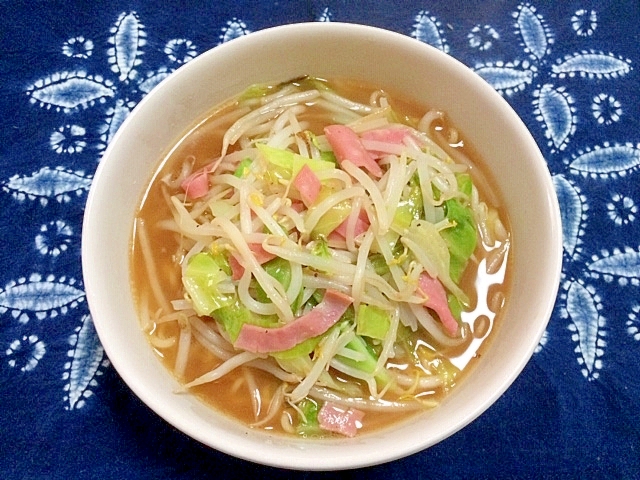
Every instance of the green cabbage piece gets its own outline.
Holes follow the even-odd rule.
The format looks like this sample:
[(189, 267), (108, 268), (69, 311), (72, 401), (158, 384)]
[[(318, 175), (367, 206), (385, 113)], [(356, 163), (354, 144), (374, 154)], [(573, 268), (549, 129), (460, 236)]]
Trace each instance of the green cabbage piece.
[[(336, 204), (327, 211), (319, 220), (311, 233), (312, 238), (316, 239), (322, 237), (326, 237), (338, 227), (342, 223), (347, 219), (352, 210), (352, 205), (349, 199)], [(317, 201), (320, 201), (324, 196), (322, 190), (320, 196)]]
[(414, 221), (409, 228), (404, 230), (402, 238), (410, 239), (421, 248), (417, 251), (412, 252), (419, 259), (419, 255), (424, 256), (428, 259), (435, 269), (436, 276), (447, 290), (455, 295), (463, 305), (469, 305), (469, 298), (460, 288), (452, 278), (450, 272), (450, 254), (447, 242), (443, 239), (442, 232), (435, 225), (425, 220), (421, 221)]
[(384, 340), (389, 330), (391, 323), (391, 318), (389, 312), (373, 305), (361, 304), (358, 307), (356, 317), (356, 333), (361, 336), (365, 336), (371, 338), (379, 340)]
[(245, 89), (238, 99), (239, 102), (261, 98), (273, 92), (273, 86), (267, 83), (263, 84), (254, 84)]
[(251, 158), (246, 158), (239, 162), (239, 163), (235, 171), (234, 172), (234, 176), (238, 177), (239, 178), (244, 178), (248, 173), (250, 169), (252, 162)]
[(339, 355), (335, 355), (340, 361), (347, 365), (362, 371), (367, 374), (374, 375), (377, 382), (382, 385), (386, 385), (391, 379), (389, 372), (384, 368), (377, 371), (378, 356), (373, 347), (362, 337), (357, 335), (344, 347), (365, 356), (363, 360), (356, 360)]
[(296, 432), (301, 435), (304, 436), (319, 434), (321, 431), (318, 420), (318, 413), (320, 409), (319, 404), (314, 400), (306, 397), (297, 404), (300, 421), (296, 427)]
[(233, 298), (228, 295), (221, 293), (218, 288), (218, 284), (229, 277), (228, 276), (211, 254), (202, 252), (197, 254), (190, 258), (183, 277), (182, 282), (185, 289), (190, 298), (195, 311), (200, 315), (209, 315), (214, 311), (230, 304), (233, 302)]
[(278, 319), (276, 315), (270, 316), (255, 314), (241, 304), (238, 299), (234, 297), (231, 303), (217, 309), (210, 314), (216, 321), (220, 323), (222, 327), (227, 333), (233, 343), (239, 335), (241, 329), (244, 324), (250, 324), (268, 328), (274, 327), (278, 325)]
[(281, 360), (289, 360), (304, 356), (310, 355), (315, 349), (318, 344), (327, 333), (325, 332), (324, 334), (313, 337), (303, 341), (291, 348), (287, 350), (276, 352), (272, 352), (271, 356)]
[(295, 178), (304, 165), (308, 165), (311, 170), (315, 173), (325, 170), (336, 168), (334, 162), (322, 160), (310, 159), (288, 150), (275, 148), (259, 142), (256, 146), (266, 160), (277, 170), (276, 174), (279, 174), (282, 178), (291, 179)]
[(423, 200), (421, 190), (419, 185), (413, 184), (410, 189), (408, 196), (400, 201), (396, 210), (393, 220), (393, 224), (394, 228), (399, 229), (408, 228), (414, 220), (419, 220), (424, 218), (424, 211)]
[[(470, 258), (475, 250), (477, 245), (477, 233), (472, 210), (470, 206), (464, 203), (459, 198), (448, 200), (444, 202), (446, 217), (453, 226), (442, 231), (441, 235), (446, 243), (450, 253), (450, 267), (449, 272), (451, 277), (454, 282), (459, 283)], [(457, 177), (460, 190), (470, 197), (472, 185), (471, 178), (468, 174), (462, 174)]]

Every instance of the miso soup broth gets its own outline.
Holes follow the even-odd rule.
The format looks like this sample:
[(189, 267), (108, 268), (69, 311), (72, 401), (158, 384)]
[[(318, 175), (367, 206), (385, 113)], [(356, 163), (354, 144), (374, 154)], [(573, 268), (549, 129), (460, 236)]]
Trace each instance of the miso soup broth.
[(276, 85), (256, 85), (214, 109), (179, 140), (160, 163), (140, 204), (133, 231), (131, 258), (131, 279), (143, 328), (155, 353), (183, 386), (182, 394), (193, 394), (220, 411), (253, 428), (306, 437), (354, 436), (387, 426), (434, 407), (467, 375), (489, 342), (507, 295), (510, 240), (508, 219), (480, 159), (443, 113), (414, 105), (369, 85), (343, 80), (328, 81), (307, 77)]

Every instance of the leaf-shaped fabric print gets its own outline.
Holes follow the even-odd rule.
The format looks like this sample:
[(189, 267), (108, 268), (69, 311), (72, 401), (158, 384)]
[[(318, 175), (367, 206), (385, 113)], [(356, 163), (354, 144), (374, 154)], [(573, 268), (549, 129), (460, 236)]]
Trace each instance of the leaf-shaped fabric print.
[(64, 277), (56, 278), (53, 274), (43, 278), (40, 274), (32, 274), (28, 279), (24, 278), (11, 282), (5, 286), (4, 290), (0, 290), (0, 313), (11, 312), (14, 318), (18, 318), (21, 323), (27, 323), (31, 313), (41, 320), (47, 317), (54, 317), (60, 314), (64, 314), (71, 308), (75, 308), (79, 303), (84, 301), (85, 294), (83, 290), (78, 287), (75, 280)]
[(548, 330), (545, 330), (539, 342), (534, 351), (535, 354), (539, 353), (543, 350), (549, 339), (549, 337)]
[(49, 167), (43, 167), (38, 171), (29, 176), (24, 176), (15, 175), (2, 185), (2, 189), (6, 192), (11, 193), (15, 199), (21, 202), (27, 199), (33, 200), (38, 199), (42, 205), (46, 205), (50, 199), (55, 199), (59, 202), (70, 202), (72, 193), (78, 196), (89, 190), (92, 180), (91, 176), (87, 176), (81, 171), (73, 171), (67, 170), (62, 167), (57, 167), (53, 169)]
[(575, 133), (577, 120), (575, 114), (574, 101), (562, 86), (557, 88), (547, 83), (534, 93), (535, 98), (534, 102), (536, 118), (544, 125), (545, 136), (549, 141), (549, 146), (552, 147), (552, 152), (564, 150), (570, 140), (570, 136)]
[(627, 328), (627, 332), (635, 341), (640, 341), (640, 304), (636, 304), (632, 306), (632, 310), (628, 315), (628, 319), (625, 324)]
[(422, 42), (430, 45), (444, 52), (449, 52), (449, 47), (445, 40), (441, 26), (441, 24), (435, 17), (431, 16), (428, 12), (423, 10), (418, 13), (415, 18), (414, 30), (411, 34), (412, 37)]
[(68, 113), (79, 108), (86, 108), (93, 105), (97, 102), (102, 102), (116, 94), (112, 83), (99, 76), (92, 76), (83, 71), (66, 71), (53, 74), (37, 81), (27, 87), (26, 92), (30, 97), (30, 102), (49, 109), (51, 108)]
[(576, 155), (569, 165), (571, 170), (584, 176), (599, 177), (604, 179), (611, 177), (624, 176), (640, 167), (640, 144), (636, 145), (629, 143), (622, 145), (612, 145), (606, 142), (601, 146), (596, 146), (592, 149), (588, 149), (580, 152)]
[(582, 77), (605, 79), (616, 78), (625, 75), (631, 71), (631, 60), (621, 58), (611, 54), (607, 54), (600, 52), (582, 52), (571, 55), (565, 57), (552, 66), (552, 75), (560, 78), (571, 77), (578, 75)]
[(497, 62), (493, 63), (479, 64), (473, 70), (496, 90), (502, 94), (511, 95), (522, 90), (532, 83), (536, 70), (536, 68), (525, 62), (521, 63), (517, 62)]
[(170, 75), (173, 71), (163, 68), (155, 72), (148, 75), (147, 78), (138, 85), (139, 90), (145, 93), (149, 93), (153, 88)]
[(104, 143), (105, 147), (110, 142), (120, 126), (124, 121), (136, 104), (133, 102), (125, 102), (122, 100), (118, 100), (115, 106), (107, 111), (107, 118), (105, 124), (101, 130), (101, 139)]
[(109, 39), (109, 43), (114, 46), (108, 50), (109, 57), (108, 61), (112, 64), (111, 69), (119, 75), (119, 80), (125, 82), (136, 77), (137, 73), (135, 67), (141, 64), (142, 60), (139, 58), (142, 54), (141, 48), (146, 44), (144, 28), (135, 12), (121, 14), (114, 25), (110, 30), (113, 35)]
[(578, 344), (574, 351), (579, 354), (578, 363), (583, 366), (582, 373), (589, 381), (598, 378), (599, 374), (598, 370), (602, 369), (602, 359), (606, 345), (604, 327), (606, 322), (599, 312), (602, 308), (600, 300), (593, 289), (585, 286), (578, 282), (571, 282), (566, 292), (566, 310), (572, 322), (568, 329), (575, 333), (571, 339)]
[(566, 253), (571, 257), (578, 253), (583, 233), (581, 226), (586, 217), (587, 204), (577, 188), (575, 187), (561, 175), (555, 175), (552, 179), (559, 202), (560, 206), (561, 217), (563, 236), (563, 246)]
[(587, 266), (593, 278), (603, 277), (605, 281), (609, 282), (617, 278), (619, 284), (623, 286), (630, 283), (636, 286), (640, 285), (640, 253), (630, 248), (628, 248), (623, 251), (614, 248), (613, 252), (604, 251), (598, 256), (593, 255), (592, 260)]
[(72, 347), (67, 354), (72, 360), (65, 365), (65, 372), (62, 379), (67, 381), (64, 389), (66, 393), (64, 400), (67, 404), (64, 409), (71, 410), (82, 408), (86, 404), (86, 399), (93, 395), (92, 387), (99, 385), (95, 378), (103, 373), (101, 369), (109, 364), (105, 357), (104, 350), (99, 340), (90, 315), (83, 315), (82, 323), (69, 338), (69, 343)]
[(522, 39), (525, 52), (535, 60), (540, 60), (547, 54), (549, 46), (553, 41), (551, 35), (545, 26), (542, 16), (537, 13), (535, 8), (528, 4), (520, 5), (514, 15), (516, 19), (516, 28)]

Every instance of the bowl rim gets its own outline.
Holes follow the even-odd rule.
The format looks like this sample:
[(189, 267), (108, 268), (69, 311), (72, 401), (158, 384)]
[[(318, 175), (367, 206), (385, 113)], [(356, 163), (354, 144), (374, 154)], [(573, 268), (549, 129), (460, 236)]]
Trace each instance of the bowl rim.
[[(562, 236), (559, 204), (554, 192), (551, 176), (546, 163), (535, 141), (518, 115), (498, 93), (475, 73), (455, 58), (431, 46), (400, 33), (373, 26), (338, 22), (304, 22), (266, 28), (214, 47), (179, 68), (147, 94), (137, 105), (115, 134), (96, 170), (86, 203), (83, 224), (81, 255), (86, 296), (98, 336), (113, 366), (129, 387), (141, 400), (167, 422), (191, 437), (217, 450), (246, 460), (276, 467), (304, 470), (334, 470), (354, 468), (383, 463), (398, 459), (425, 449), (452, 435), (473, 421), (492, 405), (508, 388), (528, 363), (544, 331), (551, 316), (561, 276), (562, 260)], [(307, 34), (311, 31), (326, 34), (331, 31), (355, 33), (364, 36), (378, 36), (424, 50), (425, 55), (429, 55), (472, 78), (475, 85), (499, 104), (506, 114), (510, 115), (536, 150), (535, 155), (540, 164), (535, 167), (545, 170), (546, 198), (550, 214), (550, 236), (555, 240), (550, 250), (552, 268), (549, 277), (550, 286), (546, 290), (548, 294), (542, 313), (545, 320), (540, 322), (526, 352), (522, 351), (516, 368), (503, 378), (493, 393), (447, 430), (423, 443), (401, 449), (393, 449), (353, 459), (342, 456), (322, 459), (321, 464), (310, 462), (308, 455), (264, 456), (261, 451), (242, 450), (254, 441), (253, 437), (241, 438), (238, 445), (221, 438), (212, 440), (211, 435), (206, 435), (165, 409), (151, 391), (138, 384), (139, 379), (131, 375), (125, 363), (121, 361), (119, 348), (112, 344), (112, 337), (103, 321), (99, 288), (100, 280), (92, 266), (96, 253), (94, 227), (98, 221), (96, 207), (99, 202), (99, 188), (109, 177), (109, 159), (115, 147), (137, 117), (137, 113), (145, 109), (160, 95), (170, 82), (174, 82), (199, 65), (208, 62), (211, 57), (220, 53), (247, 46), (259, 45), (262, 39), (273, 35), (296, 34)]]

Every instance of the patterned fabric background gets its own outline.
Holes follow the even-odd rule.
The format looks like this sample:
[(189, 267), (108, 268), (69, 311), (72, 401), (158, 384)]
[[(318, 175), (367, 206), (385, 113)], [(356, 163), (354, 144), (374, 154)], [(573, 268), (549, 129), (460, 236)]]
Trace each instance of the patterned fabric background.
[(197, 478), (219, 475), (225, 478), (331, 478), (338, 475), (292, 472), (257, 466), (208, 449), (173, 429), (134, 397), (110, 365), (97, 338), (85, 299), (79, 258), (83, 208), (96, 166), (119, 125), (146, 93), (178, 67), (215, 45), (269, 26), (302, 21), (344, 21), (381, 26), (431, 44), (464, 62), (497, 89), (513, 106), (531, 130), (547, 159), (562, 209), (565, 267), (554, 314), (534, 357), (514, 385), (486, 414), (462, 431), (431, 449), (392, 463), (339, 475), (375, 478), (635, 478), (640, 474), (640, 106), (640, 4), (636, 1), (385, 1), (273, 1), (158, 2), (146, 1), (74, 2), (1, 0), (0, 7), (0, 229), (3, 246), (0, 255), (0, 478)]

